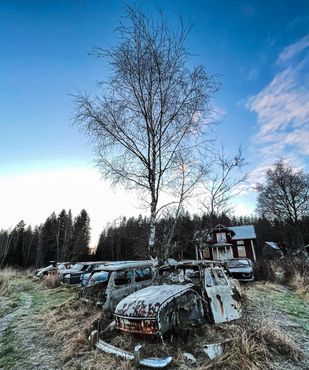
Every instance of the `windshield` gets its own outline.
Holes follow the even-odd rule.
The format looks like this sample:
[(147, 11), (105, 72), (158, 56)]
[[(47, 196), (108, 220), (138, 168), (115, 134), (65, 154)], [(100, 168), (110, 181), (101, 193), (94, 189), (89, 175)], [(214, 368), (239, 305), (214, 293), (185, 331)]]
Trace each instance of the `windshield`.
[(83, 269), (84, 265), (79, 263), (77, 263), (73, 265), (72, 268), (72, 269), (81, 270)]
[(249, 266), (249, 261), (245, 259), (235, 259), (233, 260), (229, 260), (225, 261), (227, 266), (230, 267), (245, 266)]
[(90, 285), (94, 285), (98, 283), (100, 283), (107, 282), (109, 278), (109, 272), (107, 271), (99, 271), (101, 272), (96, 272), (92, 274), (88, 283)]

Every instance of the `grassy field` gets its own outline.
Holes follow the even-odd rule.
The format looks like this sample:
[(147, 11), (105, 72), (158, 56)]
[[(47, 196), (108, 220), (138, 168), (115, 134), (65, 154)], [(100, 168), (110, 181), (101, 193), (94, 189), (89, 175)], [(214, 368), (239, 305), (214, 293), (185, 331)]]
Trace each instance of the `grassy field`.
[[(148, 355), (172, 355), (174, 359), (170, 369), (184, 369), (195, 368), (199, 370), (216, 369), (238, 370), (271, 369), (289, 370), (309, 368), (309, 363), (304, 354), (309, 348), (309, 313), (308, 302), (283, 285), (257, 282), (244, 285), (245, 297), (243, 318), (237, 322), (215, 326), (207, 324), (187, 335), (186, 339), (173, 337), (173, 342), (149, 341), (115, 333), (108, 338), (112, 344), (131, 350), (137, 342), (142, 343)], [(131, 364), (90, 348), (87, 338), (94, 324), (102, 314), (99, 310), (80, 303), (76, 298), (77, 288), (58, 287), (53, 289), (48, 289), (40, 281), (34, 281), (23, 274), (13, 274), (9, 278), (6, 288), (2, 289), (0, 305), (0, 369), (30, 370), (35, 369), (62, 369), (66, 370), (79, 369), (131, 369)], [(203, 352), (203, 344), (221, 341), (228, 338), (232, 339), (229, 345), (225, 348), (223, 357), (215, 361), (208, 361)], [(188, 363), (182, 352), (190, 352), (196, 357), (196, 363)], [(5, 323), (1, 333), (1, 321)]]

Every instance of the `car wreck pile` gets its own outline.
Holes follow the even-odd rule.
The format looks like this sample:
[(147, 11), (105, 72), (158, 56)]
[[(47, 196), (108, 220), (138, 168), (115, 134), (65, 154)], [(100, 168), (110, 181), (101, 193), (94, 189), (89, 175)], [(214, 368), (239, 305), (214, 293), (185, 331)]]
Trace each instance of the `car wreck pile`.
[(89, 339), (92, 345), (103, 351), (134, 362), (136, 366), (143, 366), (155, 368), (162, 368), (167, 366), (172, 362), (172, 357), (160, 358), (143, 358), (141, 353), (142, 347), (137, 345), (133, 353), (125, 351), (110, 344), (104, 339), (106, 333), (115, 330), (141, 337), (152, 338), (157, 337), (163, 340), (172, 334), (197, 327), (205, 323), (219, 324), (239, 319), (241, 315), (240, 299), (241, 294), (238, 282), (228, 277), (223, 263), (217, 261), (195, 260), (174, 262), (155, 268), (152, 261), (101, 262), (89, 263), (84, 267), (79, 263), (79, 272), (71, 268), (67, 273), (63, 270), (59, 271), (64, 283), (77, 282), (76, 275), (81, 283), (79, 297), (83, 300), (90, 302), (103, 309), (104, 315), (111, 317), (111, 323), (103, 330), (99, 327), (92, 331)]

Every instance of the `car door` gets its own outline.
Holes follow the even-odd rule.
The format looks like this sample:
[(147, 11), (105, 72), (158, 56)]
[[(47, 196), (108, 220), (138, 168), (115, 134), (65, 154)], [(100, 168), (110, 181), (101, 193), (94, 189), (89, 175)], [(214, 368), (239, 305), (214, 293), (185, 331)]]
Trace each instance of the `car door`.
[(240, 318), (241, 314), (241, 310), (238, 302), (234, 298), (233, 292), (228, 282), (228, 279), (224, 272), (222, 268), (205, 268), (205, 282), (204, 280), (206, 294), (209, 305), (209, 309), (214, 323), (220, 323), (234, 320)]
[(134, 269), (130, 269), (128, 270), (114, 271), (112, 274), (112, 279), (108, 288), (108, 295), (106, 303), (106, 309), (113, 311), (120, 300), (132, 293), (132, 285)]

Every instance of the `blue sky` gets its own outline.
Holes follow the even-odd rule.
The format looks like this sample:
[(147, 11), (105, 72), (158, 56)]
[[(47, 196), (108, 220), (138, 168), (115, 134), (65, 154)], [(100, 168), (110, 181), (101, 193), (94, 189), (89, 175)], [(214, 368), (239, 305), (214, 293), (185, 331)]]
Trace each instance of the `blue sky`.
[[(118, 40), (113, 31), (124, 13), (122, 1), (63, 1), (32, 1), (0, 0), (0, 139), (0, 228), (12, 225), (22, 218), (27, 222), (38, 223), (54, 210), (58, 211), (63, 207), (77, 209), (82, 206), (90, 210), (95, 235), (108, 222), (122, 213), (138, 213), (138, 207), (134, 198), (129, 198), (124, 212), (123, 201), (118, 208), (114, 206), (119, 196), (110, 190), (93, 167), (93, 154), (86, 138), (72, 125), (71, 116), (73, 107), (70, 94), (78, 90), (94, 91), (96, 81), (104, 79), (106, 69), (102, 61), (88, 55), (95, 46), (110, 47)], [(155, 14), (157, 5), (163, 11), (173, 28), (176, 20), (175, 13), (182, 13), (185, 19), (195, 24), (186, 44), (193, 54), (192, 63), (205, 65), (209, 73), (217, 73), (222, 85), (213, 102), (222, 123), (215, 127), (215, 136), (232, 153), (240, 143), (246, 153), (251, 173), (250, 180), (236, 206), (237, 213), (253, 212), (255, 205), (255, 196), (251, 189), (256, 181), (262, 181), (264, 170), (278, 158), (284, 158), (295, 166), (309, 171), (309, 1), (178, 1), (151, 1), (137, 2), (148, 14)], [(91, 199), (86, 194), (89, 188), (95, 190)], [(114, 212), (110, 212), (109, 202), (112, 198)], [(73, 197), (70, 191), (72, 185), (76, 188)]]

